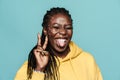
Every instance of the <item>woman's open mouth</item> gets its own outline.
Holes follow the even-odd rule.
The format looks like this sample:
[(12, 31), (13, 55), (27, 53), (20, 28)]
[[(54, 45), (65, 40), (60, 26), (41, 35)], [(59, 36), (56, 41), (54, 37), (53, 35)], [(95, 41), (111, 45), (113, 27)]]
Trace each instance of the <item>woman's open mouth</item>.
[(61, 48), (66, 46), (67, 42), (67, 39), (56, 39), (57, 46)]

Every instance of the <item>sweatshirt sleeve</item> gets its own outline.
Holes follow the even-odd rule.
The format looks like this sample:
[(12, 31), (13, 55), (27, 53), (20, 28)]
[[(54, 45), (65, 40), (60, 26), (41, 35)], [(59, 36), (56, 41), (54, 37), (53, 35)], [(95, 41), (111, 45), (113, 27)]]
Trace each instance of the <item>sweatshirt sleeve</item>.
[[(15, 77), (14, 80), (27, 80), (27, 60), (17, 72)], [(33, 72), (32, 77), (33, 78), (29, 80), (44, 80), (44, 73)]]
[[(103, 80), (101, 72), (99, 67), (96, 62), (94, 57), (92, 57), (94, 56), (89, 53), (88, 53), (84, 55), (87, 55), (86, 59), (84, 59), (88, 61), (86, 62), (89, 70), (87, 71), (90, 72), (90, 76), (88, 77), (91, 77), (91, 80)], [(85, 57), (84, 56), (84, 58), (85, 58)]]
[(93, 59), (93, 66), (94, 70), (93, 68), (94, 72), (93, 70), (95, 77), (94, 75), (94, 80), (103, 80), (102, 75), (100, 69), (95, 60), (93, 56), (92, 55)]
[(101, 72), (98, 66), (96, 65), (97, 66), (96, 69), (96, 80), (103, 80)]

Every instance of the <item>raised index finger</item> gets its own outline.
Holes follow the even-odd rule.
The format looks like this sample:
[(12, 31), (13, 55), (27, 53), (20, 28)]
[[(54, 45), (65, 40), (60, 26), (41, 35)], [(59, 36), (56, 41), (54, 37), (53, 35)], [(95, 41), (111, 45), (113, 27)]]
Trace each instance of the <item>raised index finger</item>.
[(41, 46), (41, 39), (40, 34), (39, 32), (37, 38), (38, 36), (38, 40), (37, 45), (40, 46)]

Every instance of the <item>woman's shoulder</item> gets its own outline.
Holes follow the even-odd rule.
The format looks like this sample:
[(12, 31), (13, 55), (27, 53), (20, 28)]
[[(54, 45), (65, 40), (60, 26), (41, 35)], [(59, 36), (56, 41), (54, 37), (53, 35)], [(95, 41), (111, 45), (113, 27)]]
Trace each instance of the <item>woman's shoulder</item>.
[(93, 58), (93, 55), (91, 53), (84, 51), (82, 52), (82, 56), (89, 58)]
[(14, 80), (18, 80), (22, 79), (22, 80), (27, 78), (26, 74), (27, 76), (27, 67), (28, 61), (25, 61), (22, 66), (21, 66), (17, 72)]
[(91, 62), (95, 62), (95, 58), (94, 57), (91, 53), (83, 51), (79, 56), (80, 58), (86, 61)]
[(24, 65), (28, 65), (28, 61), (26, 61), (22, 64)]
[(19, 69), (17, 73), (21, 73), (22, 71), (22, 73), (27, 71), (28, 61), (25, 61)]
[(20, 69), (27, 69), (28, 63), (28, 61), (25, 61), (22, 65)]

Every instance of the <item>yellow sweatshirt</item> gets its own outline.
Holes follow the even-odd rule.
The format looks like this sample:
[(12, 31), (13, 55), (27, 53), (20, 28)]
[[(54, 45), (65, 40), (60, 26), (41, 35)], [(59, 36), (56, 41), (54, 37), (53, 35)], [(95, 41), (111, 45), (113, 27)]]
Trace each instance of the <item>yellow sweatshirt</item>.
[[(70, 51), (68, 55), (63, 59), (62, 58), (58, 58), (60, 62), (59, 73), (60, 71), (60, 80), (103, 80), (101, 74), (101, 73), (93, 57), (93, 56), (88, 53), (83, 51), (72, 42), (71, 41), (69, 45), (70, 47)], [(23, 65), (18, 71), (16, 75), (14, 80), (26, 80), (27, 76), (27, 60)], [(44, 80), (44, 73), (33, 72), (32, 79), (30, 80)]]

